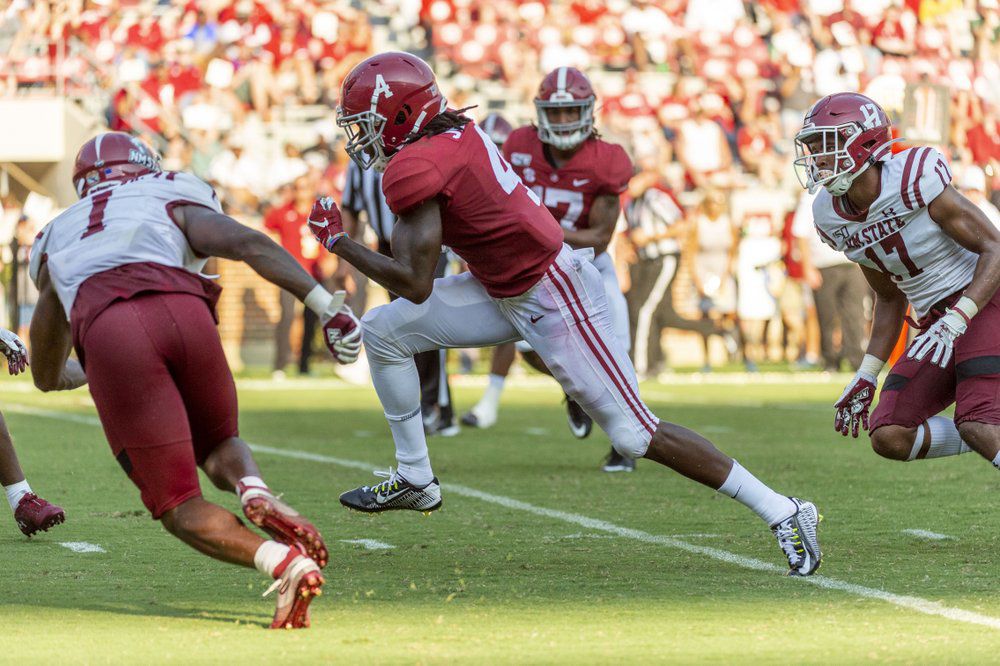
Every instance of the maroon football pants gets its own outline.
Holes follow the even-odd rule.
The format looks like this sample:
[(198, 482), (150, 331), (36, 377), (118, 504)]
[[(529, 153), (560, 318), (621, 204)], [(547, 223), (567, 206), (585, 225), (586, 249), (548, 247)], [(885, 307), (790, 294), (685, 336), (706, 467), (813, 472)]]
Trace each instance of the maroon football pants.
[(111, 304), (91, 322), (82, 343), (89, 386), (107, 438), (116, 459), (140, 491), (143, 503), (156, 519), (188, 499), (201, 495), (197, 468), (219, 443), (238, 434), (236, 389), (209, 306), (201, 297), (182, 293), (149, 293)]
[(889, 424), (916, 427), (954, 402), (956, 406), (955, 423), (960, 424), (966, 421), (1000, 425), (1000, 291), (993, 298), (973, 319), (966, 332), (956, 340), (953, 356), (947, 367), (942, 368), (932, 363), (930, 354), (920, 362), (903, 356), (892, 368), (884, 383), (878, 404), (872, 416), (871, 430)]

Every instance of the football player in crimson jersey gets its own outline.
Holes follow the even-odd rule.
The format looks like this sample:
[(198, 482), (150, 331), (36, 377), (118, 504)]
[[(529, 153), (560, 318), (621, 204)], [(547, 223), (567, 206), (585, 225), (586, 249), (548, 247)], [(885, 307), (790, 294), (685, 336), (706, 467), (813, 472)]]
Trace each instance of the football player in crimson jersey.
[[(620, 212), (620, 199), (633, 173), (632, 163), (622, 147), (599, 139), (593, 123), (595, 94), (588, 78), (576, 68), (560, 67), (549, 73), (541, 83), (535, 101), (537, 124), (515, 129), (504, 144), (503, 153), (525, 185), (535, 192), (562, 227), (565, 241), (572, 249), (590, 249), (603, 280), (614, 332), (627, 350), (630, 343), (627, 305), (618, 282), (613, 260), (607, 252)], [(500, 391), (490, 390), (473, 409), (467, 422), (475, 420), (481, 428), (495, 420)], [(591, 433), (592, 421), (583, 409), (566, 394), (569, 427), (576, 437), (585, 438)], [(635, 460), (621, 455), (612, 447), (604, 467), (605, 471), (633, 471)], [(517, 345), (530, 365), (547, 374), (551, 374), (536, 353), (523, 341)]]
[[(978, 208), (954, 189), (947, 159), (932, 147), (912, 147), (893, 155), (890, 123), (884, 111), (872, 100), (857, 93), (839, 93), (825, 97), (813, 106), (796, 138), (798, 172), (805, 187), (818, 194), (812, 207), (817, 231), (825, 242), (859, 264), (876, 297), (871, 337), (862, 365), (836, 404), (835, 430), (857, 438), (860, 429), (868, 429), (874, 451), (889, 459), (905, 461), (954, 455), (974, 450), (1000, 468), (1000, 343), (997, 331), (1000, 326), (1000, 233)], [(914, 312), (918, 333), (904, 356), (890, 369), (869, 425), (869, 409), (875, 394), (877, 379), (901, 332), (908, 302)], [(954, 420), (938, 414), (953, 402), (957, 403)]]
[[(224, 215), (212, 188), (192, 175), (160, 171), (158, 155), (141, 142), (123, 133), (104, 133), (85, 143), (77, 156), (73, 179), (81, 199), (44, 227), (33, 244), (29, 273), (41, 292), (30, 328), (34, 382), (42, 391), (67, 390), (88, 384), (113, 454), (139, 490), (144, 504), (166, 529), (188, 545), (213, 558), (257, 569), (274, 578), (279, 593), (272, 628), (308, 627), (308, 606), (324, 582), (319, 569), (327, 563), (327, 550), (317, 529), (268, 489), (247, 445), (239, 438), (236, 391), (216, 327), (215, 305), (221, 288), (199, 274), (210, 256), (242, 261), (267, 280), (295, 295), (320, 316), (333, 354), (343, 362), (355, 360), (360, 349), (358, 322), (342, 305), (344, 293), (329, 294), (286, 251), (262, 234)], [(198, 466), (219, 489), (237, 493), (245, 516), (273, 539), (265, 541), (226, 509), (203, 499), (198, 479)], [(67, 359), (74, 347), (80, 362)]]
[[(535, 192), (527, 188), (480, 127), (447, 104), (427, 63), (410, 54), (389, 52), (370, 57), (355, 67), (344, 80), (336, 121), (348, 132), (347, 151), (360, 167), (383, 169), (383, 190), (390, 208), (399, 216), (391, 237), (393, 258), (385, 257), (345, 236), (338, 208), (330, 197), (317, 200), (309, 225), (324, 248), (343, 258), (400, 298), (366, 313), (361, 324), (373, 381), (394, 438), (398, 468), (389, 472), (385, 481), (344, 492), (339, 499), (346, 507), (367, 512), (403, 510), (433, 511), (442, 505), (441, 487), (431, 468), (421, 417), (419, 383), (412, 355), (430, 349), (488, 346), (519, 339), (528, 341), (570, 396), (579, 403), (610, 437), (617, 452), (632, 458), (646, 457), (740, 501), (770, 525), (794, 575), (809, 575), (819, 566), (821, 556), (816, 531), (819, 518), (814, 504), (776, 493), (694, 431), (657, 419), (639, 397), (637, 380), (626, 351), (613, 330), (603, 279), (587, 253), (564, 245), (562, 229)], [(447, 245), (468, 263), (468, 273), (433, 280), (441, 245)]]
[[(14, 449), (13, 444), (2, 415), (0, 413), (0, 485), (2, 485), (19, 529), (27, 536), (31, 536), (38, 531), (46, 531), (53, 526), (64, 522), (65, 516), (63, 509), (48, 502), (33, 493), (21, 468)], [(26, 370), (28, 363), (28, 354), (23, 342), (13, 333), (0, 327), (0, 354), (6, 358), (9, 373), (14, 376)]]

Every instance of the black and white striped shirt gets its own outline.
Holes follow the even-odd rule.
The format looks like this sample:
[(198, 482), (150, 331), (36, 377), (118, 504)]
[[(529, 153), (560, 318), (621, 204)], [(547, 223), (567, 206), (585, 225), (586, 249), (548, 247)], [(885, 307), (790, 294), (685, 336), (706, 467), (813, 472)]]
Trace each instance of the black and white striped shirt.
[(342, 207), (357, 214), (364, 210), (368, 223), (378, 238), (380, 247), (388, 245), (392, 232), (395, 218), (386, 201), (381, 186), (382, 174), (374, 169), (362, 170), (351, 160), (348, 165), (342, 203)]
[[(651, 187), (629, 204), (626, 210), (626, 220), (630, 229), (640, 229), (650, 236), (659, 235), (684, 218), (684, 213), (673, 197), (665, 191), (656, 187)], [(655, 242), (651, 242), (638, 249), (637, 253), (641, 259), (650, 260), (680, 252), (680, 244), (676, 238), (667, 238)]]

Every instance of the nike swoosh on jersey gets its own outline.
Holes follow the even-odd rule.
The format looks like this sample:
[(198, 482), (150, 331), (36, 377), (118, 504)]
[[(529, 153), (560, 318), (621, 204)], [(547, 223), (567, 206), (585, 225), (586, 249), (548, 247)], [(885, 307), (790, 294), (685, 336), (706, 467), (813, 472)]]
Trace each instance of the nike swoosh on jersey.
[(544, 318), (544, 314), (540, 315), (534, 316), (530, 316), (530, 320), (533, 324), (538, 322), (543, 316)]
[(584, 185), (590, 182), (590, 178), (586, 178), (582, 179), (573, 179), (572, 183), (574, 187), (579, 187)]

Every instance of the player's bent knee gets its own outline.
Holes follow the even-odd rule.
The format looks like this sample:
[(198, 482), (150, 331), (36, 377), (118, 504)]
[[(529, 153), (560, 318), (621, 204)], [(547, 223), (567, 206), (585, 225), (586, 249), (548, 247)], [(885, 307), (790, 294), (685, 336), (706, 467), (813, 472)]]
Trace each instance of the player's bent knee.
[(644, 456), (649, 447), (650, 439), (641, 435), (632, 428), (627, 426), (622, 426), (613, 429), (607, 433), (611, 440), (613, 448), (621, 455), (631, 459), (636, 459)]
[(913, 447), (914, 430), (903, 426), (887, 425), (882, 426), (871, 432), (870, 436), (872, 448), (877, 454), (888, 459), (903, 461), (908, 460)]
[(395, 360), (407, 356), (393, 340), (390, 325), (385, 312), (385, 305), (368, 311), (361, 319), (362, 329), (362, 339), (369, 359)]

